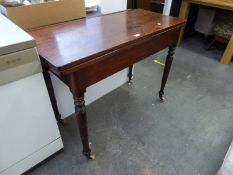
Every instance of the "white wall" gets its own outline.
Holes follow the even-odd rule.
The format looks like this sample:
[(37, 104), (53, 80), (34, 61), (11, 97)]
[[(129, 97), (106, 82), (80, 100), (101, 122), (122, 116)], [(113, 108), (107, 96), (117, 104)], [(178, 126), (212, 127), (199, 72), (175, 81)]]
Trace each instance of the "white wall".
[(163, 14), (169, 16), (170, 15), (170, 11), (172, 2), (172, 0), (165, 0), (165, 6), (164, 4)]
[(125, 10), (127, 9), (127, 0), (99, 0), (99, 4), (101, 13), (104, 14), (112, 13)]

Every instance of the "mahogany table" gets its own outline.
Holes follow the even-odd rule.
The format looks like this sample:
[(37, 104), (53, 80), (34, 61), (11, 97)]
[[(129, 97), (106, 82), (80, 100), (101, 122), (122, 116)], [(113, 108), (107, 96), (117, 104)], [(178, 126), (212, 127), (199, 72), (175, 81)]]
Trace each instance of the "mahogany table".
[(41, 60), (45, 78), (50, 97), (57, 120), (61, 122), (54, 94), (50, 76), (48, 70), (54, 74), (69, 87), (73, 95), (75, 107), (75, 112), (78, 122), (83, 148), (83, 154), (90, 159), (94, 159), (94, 155), (89, 146), (87, 122), (84, 95), (87, 87), (104, 79), (123, 69), (129, 67), (129, 80), (132, 81), (132, 65), (161, 50), (169, 47), (169, 51), (166, 60), (159, 97), (163, 101), (164, 89), (168, 77), (180, 31), (185, 24), (184, 20), (176, 18), (164, 16), (160, 14), (139, 9), (135, 9), (88, 19), (83, 19), (66, 22), (30, 31), (28, 33), (35, 38), (38, 50)]

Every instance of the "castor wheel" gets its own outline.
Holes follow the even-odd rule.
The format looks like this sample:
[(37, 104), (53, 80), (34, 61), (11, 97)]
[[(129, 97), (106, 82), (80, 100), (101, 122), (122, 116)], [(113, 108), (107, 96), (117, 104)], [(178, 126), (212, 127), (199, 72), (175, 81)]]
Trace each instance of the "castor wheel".
[(56, 119), (58, 124), (63, 125), (65, 124), (65, 120), (60, 118), (62, 117), (59, 115), (60, 116), (56, 116)]
[(95, 154), (94, 154), (90, 151), (86, 152), (83, 152), (83, 156), (84, 154), (88, 159), (93, 160), (95, 160)]
[(159, 96), (160, 102), (164, 102), (165, 100), (164, 93), (163, 92), (159, 92)]
[(129, 87), (130, 86), (133, 84), (133, 80), (129, 80), (128, 83)]

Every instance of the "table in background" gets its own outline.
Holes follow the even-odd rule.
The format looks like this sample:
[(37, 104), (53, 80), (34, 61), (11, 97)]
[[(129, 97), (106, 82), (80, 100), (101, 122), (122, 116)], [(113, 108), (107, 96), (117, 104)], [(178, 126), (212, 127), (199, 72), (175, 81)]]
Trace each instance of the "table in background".
[(36, 40), (38, 51), (40, 55), (44, 71), (44, 75), (52, 102), (54, 111), (58, 121), (61, 121), (54, 94), (50, 77), (48, 71), (50, 71), (54, 74), (69, 87), (73, 95), (75, 107), (75, 111), (78, 121), (83, 148), (83, 154), (92, 160), (94, 157), (89, 146), (87, 123), (84, 95), (86, 88), (110, 76), (119, 71), (129, 67), (129, 81), (132, 81), (133, 76), (132, 71), (132, 65), (161, 50), (169, 47), (169, 51), (166, 60), (159, 97), (163, 101), (164, 90), (172, 62), (174, 53), (181, 29), (185, 25), (185, 21), (177, 18), (170, 17), (155, 13), (139, 9), (135, 9), (88, 19), (82, 19), (63, 23), (33, 30), (29, 32)]
[[(182, 3), (179, 16), (180, 18), (187, 19), (189, 14), (190, 7), (192, 3), (206, 6), (218, 8), (228, 10), (233, 11), (233, 0), (183, 0)], [(221, 63), (224, 64), (228, 64), (230, 63), (233, 56), (233, 33), (232, 36), (224, 53), (221, 59)], [(181, 31), (181, 32), (179, 40), (178, 45), (180, 45), (181, 41), (182, 41), (184, 32), (184, 27)]]

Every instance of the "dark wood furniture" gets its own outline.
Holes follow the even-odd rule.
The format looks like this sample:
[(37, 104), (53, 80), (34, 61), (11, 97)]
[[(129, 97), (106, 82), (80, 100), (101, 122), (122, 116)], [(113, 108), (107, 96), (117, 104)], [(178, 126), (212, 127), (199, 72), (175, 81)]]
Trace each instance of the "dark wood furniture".
[(175, 49), (181, 28), (185, 26), (185, 21), (177, 18), (169, 17), (159, 14), (139, 9), (135, 9), (94, 18), (76, 20), (29, 31), (29, 34), (35, 38), (43, 67), (46, 81), (49, 91), (55, 114), (60, 121), (60, 116), (57, 108), (53, 90), (48, 72), (49, 70), (53, 73), (70, 88), (74, 98), (75, 110), (79, 126), (80, 134), (83, 146), (83, 154), (92, 160), (94, 157), (89, 146), (87, 122), (84, 95), (87, 87), (125, 68), (130, 67), (129, 80), (132, 81), (132, 65), (149, 56), (163, 49), (169, 47), (169, 52), (166, 61), (161, 87), (159, 94), (160, 99), (163, 100), (164, 90), (172, 62)]

